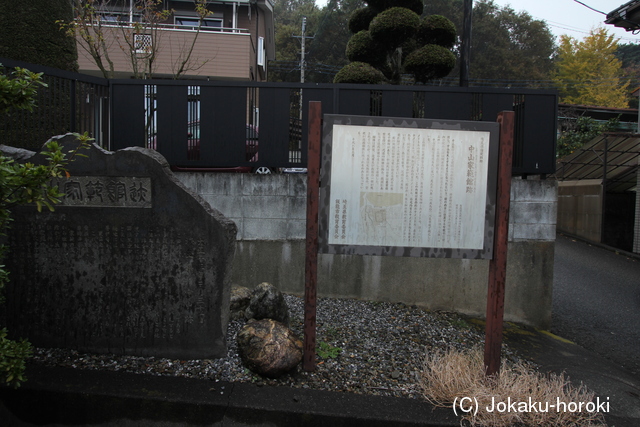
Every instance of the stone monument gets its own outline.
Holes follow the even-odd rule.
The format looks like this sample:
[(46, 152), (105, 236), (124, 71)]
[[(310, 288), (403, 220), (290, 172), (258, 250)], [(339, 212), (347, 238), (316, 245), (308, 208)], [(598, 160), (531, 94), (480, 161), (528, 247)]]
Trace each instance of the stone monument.
[[(230, 271), (234, 254), (236, 225), (181, 184), (173, 175), (165, 159), (154, 151), (135, 147), (109, 153), (94, 144), (68, 166), (71, 177), (53, 180), (64, 196), (54, 212), (38, 212), (34, 206), (21, 206), (13, 212), (14, 223), (8, 233), (9, 254), (6, 263), (11, 279), (6, 291), (6, 323), (13, 337), (29, 339), (35, 346), (72, 348), (81, 351), (188, 359), (222, 357), (226, 355), (226, 333), (229, 315)], [(75, 135), (58, 137), (66, 152), (75, 146)], [(43, 165), (44, 155), (33, 153), (30, 158), (20, 160)]]

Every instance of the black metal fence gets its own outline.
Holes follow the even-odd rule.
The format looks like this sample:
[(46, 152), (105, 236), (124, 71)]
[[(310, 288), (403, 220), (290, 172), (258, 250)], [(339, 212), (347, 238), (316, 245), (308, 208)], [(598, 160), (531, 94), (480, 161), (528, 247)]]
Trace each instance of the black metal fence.
[[(321, 101), (324, 114), (363, 115), (456, 120), (495, 121), (499, 112), (507, 110), (516, 112), (516, 128), (513, 169), (514, 175), (549, 174), (555, 172), (556, 125), (558, 100), (556, 91), (513, 89), (412, 86), (353, 85), (164, 80), (102, 80), (74, 74), (75, 88), (67, 90), (72, 101), (65, 119), (70, 131), (87, 131), (107, 148), (115, 150), (131, 146), (141, 146), (155, 149), (165, 156), (172, 166), (184, 168), (243, 168), (247, 170), (263, 167), (276, 168), (307, 167), (307, 107), (309, 101)], [(108, 89), (108, 98), (104, 95), (105, 85)], [(105, 116), (108, 102), (110, 115)]]
[(48, 86), (39, 88), (36, 101), (37, 106), (33, 112), (14, 110), (10, 110), (7, 115), (0, 116), (0, 143), (37, 150), (52, 136), (69, 132), (88, 133), (100, 143), (104, 143), (109, 140), (109, 81), (104, 79), (42, 66), (0, 58), (5, 73), (9, 73), (17, 67), (26, 68), (34, 72), (43, 73), (42, 80)]

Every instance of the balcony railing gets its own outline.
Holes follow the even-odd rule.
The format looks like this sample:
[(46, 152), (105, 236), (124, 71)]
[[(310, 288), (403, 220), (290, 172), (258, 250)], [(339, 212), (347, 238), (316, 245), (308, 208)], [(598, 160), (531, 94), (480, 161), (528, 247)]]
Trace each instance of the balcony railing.
[[(100, 28), (119, 28), (121, 29), (126, 28), (147, 30), (149, 31), (152, 29), (165, 30), (180, 31), (197, 32), (198, 26), (186, 25), (168, 24), (152, 23), (120, 21), (104, 21), (100, 24)], [(199, 29), (202, 32), (214, 32), (240, 34), (249, 34), (249, 30), (245, 28), (217, 27), (201, 26)]]

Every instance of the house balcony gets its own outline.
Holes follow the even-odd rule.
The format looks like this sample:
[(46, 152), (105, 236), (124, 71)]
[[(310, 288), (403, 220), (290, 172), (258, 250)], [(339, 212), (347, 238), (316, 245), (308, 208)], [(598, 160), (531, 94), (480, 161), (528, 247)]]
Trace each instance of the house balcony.
[[(109, 71), (109, 60), (113, 65), (112, 78), (152, 77), (157, 78), (175, 78), (184, 62), (184, 69), (180, 74), (181, 78), (221, 80), (254, 80), (257, 58), (256, 45), (249, 30), (236, 28), (201, 28), (199, 32), (193, 27), (170, 25), (159, 25), (152, 28), (141, 28), (126, 24), (117, 25), (103, 25), (101, 29), (107, 54), (102, 56), (104, 67)], [(78, 59), (80, 72), (103, 77), (103, 73), (85, 47), (86, 43), (78, 38)], [(190, 50), (192, 55), (187, 59)]]

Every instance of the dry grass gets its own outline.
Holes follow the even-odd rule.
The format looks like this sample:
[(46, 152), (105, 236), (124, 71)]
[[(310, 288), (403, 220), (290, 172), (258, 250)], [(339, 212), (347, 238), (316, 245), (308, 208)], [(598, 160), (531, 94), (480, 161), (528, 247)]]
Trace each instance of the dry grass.
[[(438, 406), (455, 408), (457, 414), (474, 426), (605, 426), (604, 416), (596, 410), (597, 405), (593, 403), (579, 412), (575, 406), (561, 406), (561, 410), (555, 409), (559, 401), (567, 405), (572, 402), (586, 406), (588, 402), (597, 402), (593, 393), (588, 391), (583, 385), (576, 387), (569, 383), (564, 374), (558, 375), (553, 374), (543, 375), (522, 364), (503, 364), (498, 378), (485, 378), (483, 354), (481, 348), (467, 352), (461, 352), (457, 350), (440, 351), (429, 355), (425, 358), (421, 375), (421, 385), (425, 399)], [(500, 402), (501, 411), (490, 409)], [(513, 403), (509, 408), (502, 405)], [(463, 409), (473, 411), (464, 413)]]

